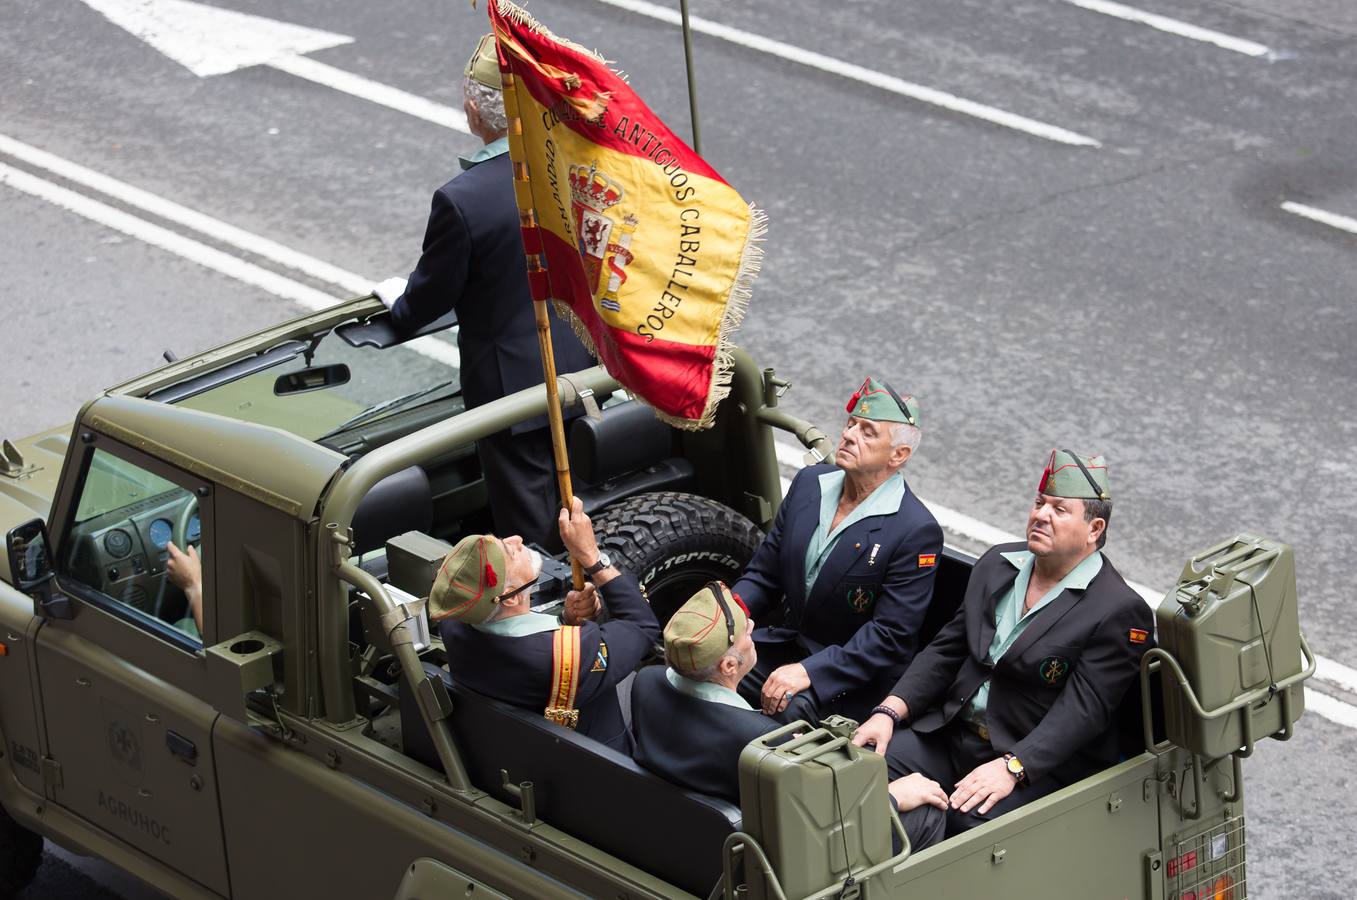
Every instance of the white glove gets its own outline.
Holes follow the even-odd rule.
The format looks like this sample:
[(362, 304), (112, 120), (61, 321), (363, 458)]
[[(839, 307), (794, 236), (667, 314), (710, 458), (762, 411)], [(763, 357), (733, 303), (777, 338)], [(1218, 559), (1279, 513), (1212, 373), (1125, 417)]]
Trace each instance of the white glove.
[(374, 286), (373, 292), (382, 302), (389, 311), (396, 301), (404, 294), (407, 284), (406, 279), (397, 276), (393, 276)]

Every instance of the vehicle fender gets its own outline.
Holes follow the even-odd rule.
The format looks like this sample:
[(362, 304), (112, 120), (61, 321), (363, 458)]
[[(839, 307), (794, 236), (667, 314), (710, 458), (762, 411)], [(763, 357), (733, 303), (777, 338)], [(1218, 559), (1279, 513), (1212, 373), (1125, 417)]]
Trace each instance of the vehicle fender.
[(34, 641), (42, 622), (33, 615), (33, 598), (0, 581), (0, 644), (4, 645), (0, 659), (0, 723), (5, 739), (0, 745), (0, 774), (16, 780), (27, 789), (41, 794), (43, 790), (39, 725), (40, 717), (36, 702), (37, 693), (33, 680), (36, 670), (33, 657)]
[(425, 857), (416, 859), (407, 867), (394, 895), (394, 900), (415, 900), (432, 897), (474, 897), (478, 900), (511, 900), (508, 896), (442, 862)]

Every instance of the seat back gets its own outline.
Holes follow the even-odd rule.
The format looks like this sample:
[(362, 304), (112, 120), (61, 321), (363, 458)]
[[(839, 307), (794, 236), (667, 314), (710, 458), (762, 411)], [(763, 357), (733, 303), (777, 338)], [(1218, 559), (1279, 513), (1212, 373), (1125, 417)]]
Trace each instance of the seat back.
[(592, 485), (601, 484), (619, 475), (629, 473), (674, 455), (674, 431), (656, 418), (652, 409), (641, 402), (630, 400), (605, 408), (599, 421), (583, 415), (570, 423), (569, 454), (573, 472), (583, 481)]
[(370, 489), (360, 502), (353, 517), (354, 552), (360, 554), (382, 547), (388, 539), (411, 531), (430, 532), (433, 520), (433, 499), (429, 480), (423, 468), (412, 466), (382, 479)]
[(917, 650), (922, 650), (955, 615), (963, 602), (973, 563), (971, 559), (945, 546), (938, 562), (932, 597), (919, 636)]
[[(501, 769), (506, 770), (511, 783), (533, 782), (537, 813), (543, 821), (684, 890), (706, 897), (721, 877), (721, 849), (724, 839), (740, 827), (740, 808), (718, 799), (688, 791), (657, 777), (627, 757), (591, 739), (547, 722), (540, 713), (513, 707), (453, 684), (445, 669), (426, 663), (425, 672), (442, 678), (453, 700), (452, 729), (469, 777), (476, 786), (511, 806), (519, 803), (502, 784)], [(401, 722), (404, 753), (434, 768), (441, 767), (415, 701), (401, 682)]]

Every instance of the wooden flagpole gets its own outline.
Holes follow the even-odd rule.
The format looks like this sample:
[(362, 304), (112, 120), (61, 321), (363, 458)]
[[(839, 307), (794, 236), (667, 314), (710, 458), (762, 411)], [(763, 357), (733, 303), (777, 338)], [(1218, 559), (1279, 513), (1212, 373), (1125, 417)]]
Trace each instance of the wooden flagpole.
[[(559, 396), (548, 308), (550, 290), (539, 227), (533, 204), (529, 169), (527, 165), (514, 74), (501, 69), (502, 89), (508, 126), (508, 136), (513, 172), (515, 196), (519, 211), (520, 226), (525, 252), (527, 274), (533, 303), (547, 397), (547, 409), (557, 482), (563, 506), (567, 511), (573, 506), (573, 492)], [(583, 589), (584, 577), (580, 562), (571, 555), (573, 583), (576, 590)]]

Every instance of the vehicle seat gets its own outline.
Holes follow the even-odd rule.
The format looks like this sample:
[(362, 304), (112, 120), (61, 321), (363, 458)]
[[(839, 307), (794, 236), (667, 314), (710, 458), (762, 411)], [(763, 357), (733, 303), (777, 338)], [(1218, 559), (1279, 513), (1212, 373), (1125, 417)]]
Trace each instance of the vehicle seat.
[(919, 636), (916, 652), (920, 651), (930, 643), (941, 629), (952, 620), (963, 602), (971, 571), (970, 564), (961, 560), (953, 551), (945, 546), (938, 562), (932, 595)]
[(433, 518), (433, 498), (429, 480), (423, 469), (418, 466), (412, 466), (384, 478), (371, 488), (360, 502), (352, 520), (354, 553), (361, 554), (383, 547), (390, 538), (410, 531), (431, 532)]
[[(533, 782), (538, 816), (544, 821), (647, 872), (705, 898), (721, 876), (721, 849), (724, 839), (740, 827), (741, 811), (726, 801), (688, 791), (658, 777), (625, 756), (593, 740), (547, 722), (540, 713), (514, 707), (457, 686), (443, 667), (425, 663), (425, 673), (441, 677), (453, 699), (452, 730), (472, 783), (501, 801), (518, 806), (501, 782), (500, 769), (507, 770), (512, 783)], [(405, 754), (436, 769), (442, 769), (415, 702), (402, 679), (400, 701), (402, 738)]]
[(571, 422), (568, 449), (573, 475), (582, 485), (576, 492), (589, 512), (639, 493), (664, 490), (691, 491), (695, 484), (695, 470), (691, 462), (676, 456), (674, 430), (656, 418), (653, 410), (641, 402), (630, 400), (602, 409), (602, 419), (595, 420), (583, 415)]

